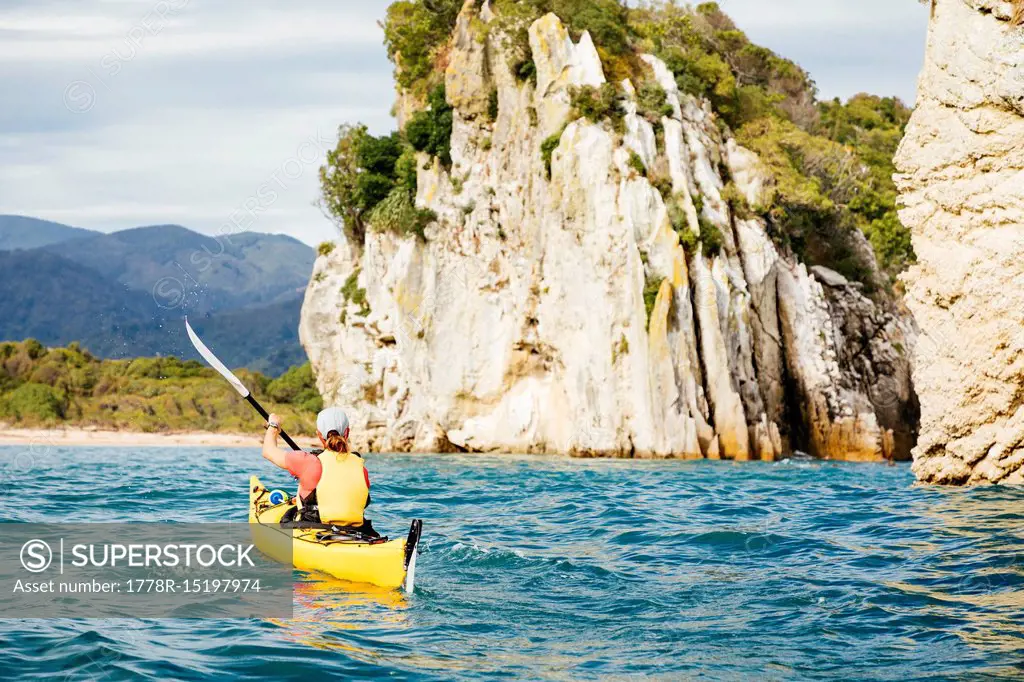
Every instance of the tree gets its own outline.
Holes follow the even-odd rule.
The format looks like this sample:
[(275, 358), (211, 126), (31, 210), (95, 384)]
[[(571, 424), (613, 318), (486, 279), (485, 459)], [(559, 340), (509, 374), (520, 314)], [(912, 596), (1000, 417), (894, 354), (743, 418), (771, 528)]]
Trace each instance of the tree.
[(320, 168), (321, 196), (320, 206), (341, 228), (350, 245), (359, 248), (364, 242), (366, 230), (364, 218), (367, 208), (359, 199), (366, 192), (366, 187), (360, 187), (360, 171), (359, 152), (365, 140), (370, 137), (366, 125), (351, 126), (346, 124), (339, 128), (338, 142), (334, 150), (328, 151), (326, 164)]

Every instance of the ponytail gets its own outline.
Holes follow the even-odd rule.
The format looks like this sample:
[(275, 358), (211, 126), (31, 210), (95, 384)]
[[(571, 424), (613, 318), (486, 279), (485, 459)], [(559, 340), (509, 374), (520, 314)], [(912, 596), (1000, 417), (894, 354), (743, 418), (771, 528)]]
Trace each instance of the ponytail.
[(333, 430), (328, 432), (324, 438), (328, 450), (337, 453), (348, 453), (348, 444), (347, 439), (335, 430)]

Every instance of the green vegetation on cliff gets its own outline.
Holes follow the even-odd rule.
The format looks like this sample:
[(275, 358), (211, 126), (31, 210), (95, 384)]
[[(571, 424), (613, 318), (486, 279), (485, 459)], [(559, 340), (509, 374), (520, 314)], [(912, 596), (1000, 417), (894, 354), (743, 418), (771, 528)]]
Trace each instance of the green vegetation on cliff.
[[(91, 426), (106, 429), (152, 432), (204, 430), (208, 431), (239, 432), (259, 430), (261, 419), (217, 373), (195, 361), (183, 361), (173, 357), (126, 360), (99, 360), (76, 344), (63, 348), (48, 349), (33, 339), (21, 343), (0, 343), (0, 421), (20, 427)], [(235, 372), (265, 406), (287, 418), (294, 432), (314, 432), (316, 414), (323, 406), (308, 362), (273, 379), (257, 372), (242, 370)]]
[(680, 91), (709, 99), (723, 129), (760, 155), (774, 181), (761, 206), (748, 207), (768, 220), (774, 240), (810, 263), (826, 265), (873, 288), (877, 283), (871, 263), (856, 243), (854, 230), (859, 230), (871, 242), (884, 280), (890, 280), (914, 260), (908, 231), (898, 221), (892, 159), (911, 112), (898, 99), (859, 95), (846, 102), (817, 102), (814, 82), (797, 64), (751, 42), (716, 3), (703, 3), (694, 8), (669, 2), (653, 2), (629, 13), (635, 49), (659, 56), (674, 74)]
[(416, 113), (407, 124), (404, 132), (409, 144), (417, 151), (424, 152), (436, 157), (446, 166), (451, 166), (451, 139), (453, 123), (453, 110), (446, 100), (445, 85), (439, 84), (432, 89), (428, 98), (428, 108)]
[[(671, 71), (681, 92), (709, 100), (723, 132), (759, 154), (773, 180), (759, 206), (731, 203), (738, 213), (764, 216), (776, 242), (808, 262), (828, 266), (872, 289), (877, 285), (887, 288), (914, 257), (908, 231), (898, 221), (892, 159), (911, 112), (898, 99), (859, 95), (847, 101), (818, 102), (815, 83), (799, 65), (751, 42), (714, 1), (691, 5), (659, 0), (631, 7), (619, 0), (493, 0), (490, 5), (496, 19), (486, 24), (477, 16), (471, 24), (478, 41), (494, 31), (502, 32), (511, 69), (524, 85), (536, 77), (527, 33), (531, 23), (548, 12), (558, 15), (576, 41), (587, 31), (592, 36), (611, 84), (630, 77), (636, 86), (639, 113), (658, 127), (671, 108), (640, 54), (659, 56)], [(451, 35), (464, 2), (460, 0), (401, 0), (390, 5), (384, 26), (386, 43), (400, 86), (425, 106), (407, 125), (403, 143), (448, 162), (451, 111), (444, 99), (444, 71), (448, 63)], [(325, 169), (324, 196), (332, 213), (342, 219), (346, 232), (362, 240), (361, 219), (368, 200), (357, 190), (351, 202), (338, 201), (350, 185), (358, 185), (367, 166), (351, 162), (344, 137)], [(572, 93), (574, 114), (596, 121), (608, 120), (621, 132), (623, 111), (617, 86), (578, 89)], [(418, 233), (427, 217), (417, 213), (406, 195), (392, 198), (380, 228)], [(543, 144), (542, 155), (548, 167), (558, 140), (554, 135)], [(369, 198), (380, 204), (398, 181), (393, 178)], [(866, 236), (875, 253), (879, 274), (856, 233)], [(714, 251), (718, 240), (711, 237), (703, 252)]]
[(402, 88), (419, 95), (424, 95), (427, 90), (426, 85), (440, 66), (441, 48), (447, 44), (463, 3), (459, 0), (430, 0), (429, 2), (417, 1), (404, 1), (394, 2), (389, 6), (384, 24), (385, 38), (389, 56), (396, 64), (400, 63), (401, 67), (396, 74), (396, 80)]
[(900, 223), (896, 210), (897, 191), (892, 178), (896, 171), (893, 159), (912, 112), (897, 98), (886, 98), (861, 93), (844, 104), (837, 100), (819, 104), (820, 118), (819, 133), (851, 150), (864, 165), (857, 174), (861, 182), (847, 206), (858, 219), (858, 226), (870, 240), (881, 265), (889, 274), (896, 274), (915, 260), (909, 230)]
[(349, 243), (359, 245), (363, 243), (368, 227), (400, 234), (414, 234), (422, 239), (426, 226), (436, 218), (433, 212), (415, 207), (417, 187), (417, 152), (423, 152), (438, 158), (444, 166), (451, 166), (450, 148), (453, 120), (453, 110), (446, 100), (445, 90), (442, 83), (433, 89), (428, 98), (428, 108), (415, 114), (402, 133), (395, 132), (379, 137), (372, 136), (364, 125), (342, 125), (339, 130), (339, 139), (335, 149), (328, 151), (327, 162), (320, 170), (322, 207), (341, 227)]

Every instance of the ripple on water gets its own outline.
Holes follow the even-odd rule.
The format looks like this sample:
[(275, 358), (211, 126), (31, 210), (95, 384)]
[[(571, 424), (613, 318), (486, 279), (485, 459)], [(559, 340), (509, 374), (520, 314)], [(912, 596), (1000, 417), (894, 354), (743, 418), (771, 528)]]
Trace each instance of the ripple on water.
[[(950, 490), (914, 487), (908, 468), (808, 462), (739, 465), (726, 462), (609, 462), (527, 457), (370, 455), (375, 525), (399, 535), (414, 515), (426, 520), (415, 595), (373, 590), (296, 573), (295, 618), (285, 620), (209, 621), (0, 621), (0, 658), (9, 679), (72, 674), (85, 679), (246, 679), (388, 675), (426, 679), (509, 677), (572, 679), (646, 675), (672, 679), (702, 676), (713, 679), (826, 679), (1019, 678), (1024, 672), (1024, 491), (1005, 488)], [(279, 487), (295, 487), (251, 450), (54, 448), (28, 457), (19, 448), (0, 448), (0, 518), (7, 520), (77, 520), (246, 521), (246, 478), (253, 472)]]

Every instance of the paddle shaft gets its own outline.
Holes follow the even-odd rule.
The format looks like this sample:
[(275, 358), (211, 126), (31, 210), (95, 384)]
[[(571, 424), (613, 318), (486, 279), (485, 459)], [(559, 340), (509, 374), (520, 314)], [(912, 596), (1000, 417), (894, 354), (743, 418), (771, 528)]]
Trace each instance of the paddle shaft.
[[(259, 402), (250, 393), (245, 399), (265, 420), (269, 420), (269, 415)], [(297, 451), (302, 449), (283, 431), (279, 429), (279, 434), (282, 438), (292, 449)]]

